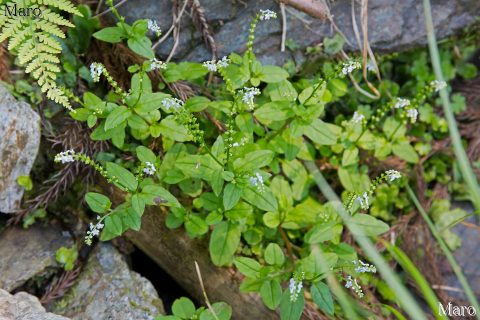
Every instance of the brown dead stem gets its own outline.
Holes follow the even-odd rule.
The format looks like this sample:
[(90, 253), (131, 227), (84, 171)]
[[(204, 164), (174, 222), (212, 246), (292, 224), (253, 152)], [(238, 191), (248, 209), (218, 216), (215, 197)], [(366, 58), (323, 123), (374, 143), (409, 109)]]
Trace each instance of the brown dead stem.
[(3, 45), (3, 44), (0, 43), (0, 81), (4, 81), (5, 82), (10, 83), (9, 64), (9, 57), (7, 52)]
[(217, 46), (212, 32), (207, 19), (206, 18), (205, 11), (199, 0), (191, 0), (191, 15), (193, 23), (197, 29), (202, 35), (205, 44), (212, 54), (212, 59), (217, 59), (218, 57)]

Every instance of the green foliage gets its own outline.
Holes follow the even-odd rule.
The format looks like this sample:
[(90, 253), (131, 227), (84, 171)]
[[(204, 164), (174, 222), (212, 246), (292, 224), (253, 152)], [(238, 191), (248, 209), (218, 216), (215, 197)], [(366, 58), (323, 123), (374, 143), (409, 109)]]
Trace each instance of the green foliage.
[(23, 1), (15, 0), (8, 0), (2, 4), (10, 8), (17, 7), (24, 9), (40, 9), (41, 13), (39, 17), (32, 15), (21, 17), (13, 15), (9, 15), (6, 10), (2, 10), (3, 14), (0, 17), (0, 43), (8, 39), (8, 50), (16, 54), (20, 65), (25, 66), (25, 72), (30, 73), (37, 81), (41, 88), (42, 92), (46, 93), (48, 98), (68, 108), (71, 108), (68, 99), (62, 91), (58, 89), (56, 82), (57, 75), (61, 70), (59, 66), (60, 61), (58, 57), (62, 50), (61, 45), (57, 38), (65, 38), (65, 34), (60, 27), (75, 27), (72, 23), (64, 18), (59, 14), (54, 11), (58, 10), (81, 16), (80, 12), (69, 0), (27, 0)]
[(207, 320), (227, 320), (231, 319), (232, 311), (231, 307), (226, 304), (227, 303), (221, 302), (213, 303), (210, 308), (201, 307), (197, 309), (192, 301), (185, 297), (183, 297), (175, 300), (172, 306), (172, 315), (164, 316), (159, 316), (155, 317), (155, 320), (188, 320), (192, 319)]
[(33, 183), (30, 177), (31, 176), (26, 176), (22, 175), (17, 178), (17, 183), (21, 186), (27, 191), (30, 191), (33, 187)]
[(76, 246), (69, 247), (71, 248), (62, 247), (57, 250), (55, 256), (57, 262), (63, 265), (64, 269), (68, 271), (72, 270), (74, 266), (78, 256), (78, 251), (76, 247)]

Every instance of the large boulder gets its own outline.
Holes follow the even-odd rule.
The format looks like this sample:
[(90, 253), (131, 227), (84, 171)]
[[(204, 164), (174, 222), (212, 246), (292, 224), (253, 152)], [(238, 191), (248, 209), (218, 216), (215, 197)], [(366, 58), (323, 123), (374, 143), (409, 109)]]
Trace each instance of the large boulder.
[[(414, 46), (425, 45), (427, 40), (422, 2), (417, 0), (372, 0), (368, 6), (368, 32), (369, 42), (374, 51), (400, 51)], [(246, 0), (242, 1), (200, 0), (218, 46), (220, 56), (228, 54), (233, 51), (240, 52), (245, 51), (248, 34), (248, 28), (253, 16), (261, 9), (270, 9), (280, 13), (278, 2), (273, 0)], [(480, 11), (480, 0), (432, 0), (432, 9), (435, 28), (438, 38), (445, 38), (474, 23)], [(299, 45), (299, 52), (303, 52), (306, 47), (320, 44), (325, 37), (331, 37), (335, 32), (330, 22), (314, 18), (303, 12), (287, 6), (286, 14), (287, 26), (287, 38)], [(281, 15), (275, 21), (259, 22), (255, 39), (255, 51), (265, 63), (281, 63), (292, 56), (291, 52), (281, 53), (279, 49), (281, 40)], [(119, 7), (119, 11), (130, 21), (147, 18), (155, 19), (163, 31), (169, 30), (172, 20), (172, 1), (145, 0), (140, 2), (136, 1), (129, 1)], [(203, 44), (201, 34), (193, 28), (188, 14), (184, 13), (179, 41), (175, 56), (176, 60), (193, 60), (202, 61), (211, 59), (211, 53)], [(350, 44), (346, 47), (350, 50), (359, 50), (358, 44), (353, 30), (351, 0), (330, 1), (330, 12), (336, 25), (343, 32)], [(173, 45), (172, 36), (158, 48), (159, 56), (167, 57)], [(355, 0), (356, 22), (361, 33), (360, 4)], [(314, 0), (305, 0), (305, 2), (316, 2), (319, 6), (328, 1)], [(295, 58), (302, 58), (300, 53)]]
[(46, 312), (40, 303), (38, 298), (25, 292), (20, 292), (13, 295), (9, 294), (7, 291), (0, 289), (0, 319), (3, 320), (69, 320), (68, 318), (50, 313)]
[(48, 273), (49, 269), (60, 267), (55, 260), (55, 254), (58, 249), (63, 246), (71, 246), (73, 242), (69, 236), (65, 236), (61, 231), (52, 227), (47, 227), (35, 225), (28, 229), (14, 228), (7, 229), (0, 234), (0, 288), (11, 291), (21, 286), (30, 279), (37, 276)]
[(0, 189), (0, 212), (8, 213), (12, 213), (19, 209), (24, 190), (16, 181), (19, 176), (25, 175), (29, 175), (31, 169), (38, 152), (40, 140), (40, 118), (36, 112), (26, 102), (19, 102), (10, 94), (6, 88), (0, 85)]
[(163, 304), (152, 284), (137, 273), (130, 270), (122, 255), (111, 245), (107, 243), (100, 243), (92, 252), (85, 268), (80, 275), (76, 283), (71, 289), (53, 308), (54, 312), (79, 320), (120, 319), (151, 320), (156, 316), (164, 313)]

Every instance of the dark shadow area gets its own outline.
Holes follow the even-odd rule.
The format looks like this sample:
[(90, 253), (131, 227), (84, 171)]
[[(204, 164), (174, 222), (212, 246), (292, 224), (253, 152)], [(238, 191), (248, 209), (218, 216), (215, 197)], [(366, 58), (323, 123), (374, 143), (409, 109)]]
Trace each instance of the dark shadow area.
[(139, 249), (135, 247), (135, 251), (130, 256), (131, 264), (131, 268), (150, 281), (155, 288), (163, 302), (166, 313), (171, 315), (171, 307), (176, 298), (187, 297), (196, 303), (196, 302), (183, 288), (147, 255)]

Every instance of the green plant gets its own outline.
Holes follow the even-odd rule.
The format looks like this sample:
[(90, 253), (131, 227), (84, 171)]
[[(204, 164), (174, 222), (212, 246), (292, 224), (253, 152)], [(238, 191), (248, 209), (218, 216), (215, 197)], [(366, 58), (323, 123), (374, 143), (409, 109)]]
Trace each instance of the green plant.
[[(8, 50), (15, 53), (18, 57), (20, 65), (25, 66), (25, 72), (32, 75), (48, 98), (68, 108), (71, 108), (68, 98), (64, 94), (58, 87), (56, 83), (57, 74), (61, 71), (59, 64), (60, 61), (58, 57), (62, 50), (61, 46), (57, 38), (65, 38), (65, 33), (59, 28), (63, 26), (73, 27), (74, 25), (55, 11), (58, 10), (77, 15), (82, 15), (71, 2), (67, 0), (8, 0), (2, 4), (5, 6), (3, 13), (0, 17), (0, 43), (8, 39)], [(42, 13), (37, 16), (32, 15), (22, 16), (8, 14), (7, 8), (17, 10), (18, 5), (19, 9), (28, 10), (38, 10)]]

